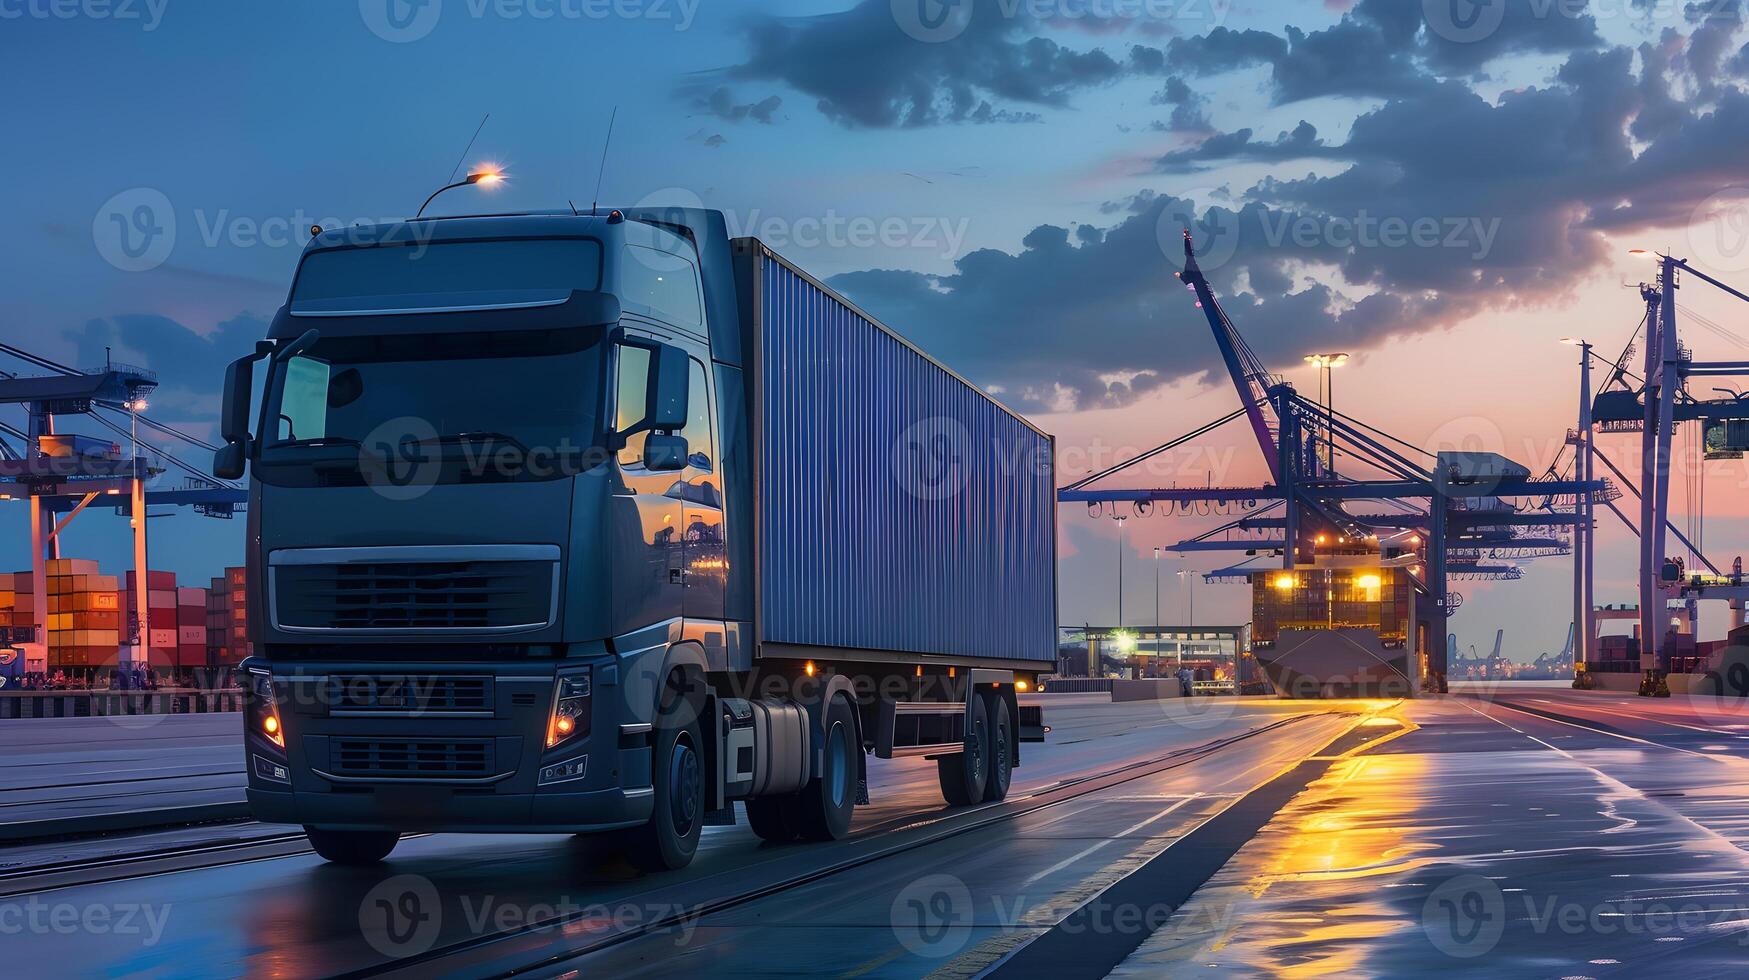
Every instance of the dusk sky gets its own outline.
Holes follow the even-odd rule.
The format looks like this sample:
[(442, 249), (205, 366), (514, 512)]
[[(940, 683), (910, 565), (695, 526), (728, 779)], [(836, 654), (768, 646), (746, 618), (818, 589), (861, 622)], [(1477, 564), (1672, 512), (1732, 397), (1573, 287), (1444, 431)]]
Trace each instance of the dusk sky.
[[(1208, 236), (1207, 270), (1239, 330), (1269, 363), (1310, 394), (1318, 385), (1302, 354), (1338, 350), (1356, 355), (1336, 376), (1337, 406), (1426, 449), (1492, 448), (1542, 472), (1577, 414), (1577, 353), (1556, 340), (1584, 335), (1612, 360), (1629, 341), (1643, 308), (1632, 285), (1655, 274), (1630, 248), (1666, 249), (1741, 287), (1749, 286), (1749, 48), (1737, 0), (1294, 0), (876, 0), (749, 3), (694, 0), (368, 0), (280, 5), (209, 0), (0, 0), (0, 82), (8, 93), (4, 340), (80, 368), (113, 356), (159, 372), (154, 417), (212, 439), (223, 366), (258, 340), (283, 297), (308, 226), (404, 218), (460, 164), (495, 161), (511, 175), (501, 188), (452, 190), (433, 207), (442, 213), (589, 206), (611, 112), (619, 112), (599, 197), (603, 205), (699, 203), (728, 212), (732, 233), (756, 235), (1057, 436), (1061, 484), (1235, 409), (1207, 323), (1171, 274), (1187, 218)], [(1485, 650), (1500, 625), (1519, 660), (1561, 647), (1570, 619), (1570, 562), (1543, 558), (1517, 583), (1468, 583), (1454, 632)], [(1074, 507), (1062, 511), (1062, 623), (1116, 619), (1117, 526)], [(242, 559), (242, 524), (183, 514), (154, 520), (153, 562), (195, 584)], [(1257, 484), (1265, 473), (1256, 448), (1237, 427), (1130, 479), (1130, 484)], [(1749, 542), (1749, 465), (1734, 461), (1706, 471), (1706, 549), (1724, 565)], [(1205, 531), (1216, 518), (1154, 518), (1128, 525), (1126, 621), (1153, 619), (1153, 548)], [(1690, 288), (1684, 339), (1702, 357), (1743, 361), (1749, 307)], [(121, 575), (128, 557), (126, 521), (100, 510), (76, 521), (65, 550)], [(1599, 600), (1633, 602), (1633, 540), (1604, 512)], [(1196, 621), (1240, 624), (1250, 617), (1243, 586), (1197, 586)], [(25, 508), (1, 503), (0, 562), (28, 564)], [(1164, 620), (1184, 619), (1179, 569), (1216, 569), (1222, 559), (1164, 560)], [(1601, 446), (1625, 466), (1638, 443), (1611, 435)], [(1673, 492), (1679, 526), (1694, 509), (1679, 476)], [(1722, 636), (1718, 609), (1702, 632)]]

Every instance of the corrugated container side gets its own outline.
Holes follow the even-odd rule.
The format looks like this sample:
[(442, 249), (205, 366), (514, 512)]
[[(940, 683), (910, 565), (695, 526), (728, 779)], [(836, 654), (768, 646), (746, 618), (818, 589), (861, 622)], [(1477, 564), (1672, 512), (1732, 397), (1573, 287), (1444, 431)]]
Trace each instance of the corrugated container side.
[(761, 636), (763, 642), (966, 657), (1054, 662), (1056, 654), (1056, 509), (1051, 439), (771, 252), (743, 241), (738, 247), (755, 247), (755, 321), (757, 493)]

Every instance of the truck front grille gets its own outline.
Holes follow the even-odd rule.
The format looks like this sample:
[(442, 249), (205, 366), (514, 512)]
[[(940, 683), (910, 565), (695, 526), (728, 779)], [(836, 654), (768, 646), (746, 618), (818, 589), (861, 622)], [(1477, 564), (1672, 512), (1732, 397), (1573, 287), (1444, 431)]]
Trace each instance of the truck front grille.
[(481, 560), (440, 562), (363, 562), (281, 565), (273, 569), (276, 626), (295, 631), (373, 632), (378, 631), (442, 632), (492, 632), (536, 629), (549, 625), (554, 614), (553, 601), (557, 564), (546, 561)]
[(432, 778), (479, 777), (495, 775), (494, 742), (487, 739), (420, 740), (336, 738), (330, 744), (330, 773), (341, 776), (419, 777)]
[(494, 710), (492, 678), (482, 676), (411, 675), (336, 675), (328, 677), (325, 702), (331, 712), (421, 713), (465, 712), (488, 712)]

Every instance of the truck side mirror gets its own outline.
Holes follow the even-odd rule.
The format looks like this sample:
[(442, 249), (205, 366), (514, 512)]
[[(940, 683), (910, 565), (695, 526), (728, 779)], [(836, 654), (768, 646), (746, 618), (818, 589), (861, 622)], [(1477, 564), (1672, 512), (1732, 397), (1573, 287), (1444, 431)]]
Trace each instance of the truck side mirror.
[(681, 470), (687, 467), (689, 457), (687, 440), (683, 436), (660, 433), (652, 433), (645, 438), (643, 461), (645, 470), (653, 472), (668, 472)]
[(227, 369), (224, 388), (221, 422), (221, 437), (228, 444), (245, 444), (251, 437), (248, 417), (253, 388), (253, 367), (260, 354), (252, 354), (232, 362)]
[(689, 360), (685, 350), (663, 344), (655, 346), (650, 359), (645, 420), (649, 429), (657, 431), (671, 431), (683, 428), (688, 419)]
[(213, 473), (216, 478), (231, 480), (239, 479), (246, 474), (246, 445), (241, 442), (228, 442), (214, 453)]

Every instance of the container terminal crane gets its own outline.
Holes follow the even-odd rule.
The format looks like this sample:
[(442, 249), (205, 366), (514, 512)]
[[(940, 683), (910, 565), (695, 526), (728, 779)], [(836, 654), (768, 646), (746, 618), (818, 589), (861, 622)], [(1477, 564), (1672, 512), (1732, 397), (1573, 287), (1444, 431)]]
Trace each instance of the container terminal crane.
[[(1226, 315), (1197, 262), (1191, 233), (1185, 231), (1182, 280), (1206, 318), (1240, 402), (1239, 410), (1059, 490), (1060, 503), (1085, 503), (1092, 514), (1128, 518), (1214, 506), (1235, 518), (1167, 549), (1178, 553), (1243, 552), (1246, 561), (1204, 574), (1207, 581), (1248, 582), (1253, 592), (1253, 653), (1277, 692), (1287, 697), (1400, 696), (1447, 690), (1447, 618), (1462, 602), (1453, 581), (1520, 578), (1517, 560), (1568, 553), (1568, 543), (1557, 531), (1574, 527), (1594, 503), (1613, 501), (1616, 491), (1605, 481), (1532, 476), (1528, 468), (1494, 453), (1425, 451), (1376, 427), (1301, 396), (1289, 382), (1269, 371)], [(1270, 482), (1263, 486), (1133, 489), (1095, 486), (1116, 474), (1244, 418), (1268, 467)], [(1278, 556), (1280, 565), (1258, 564)]]

